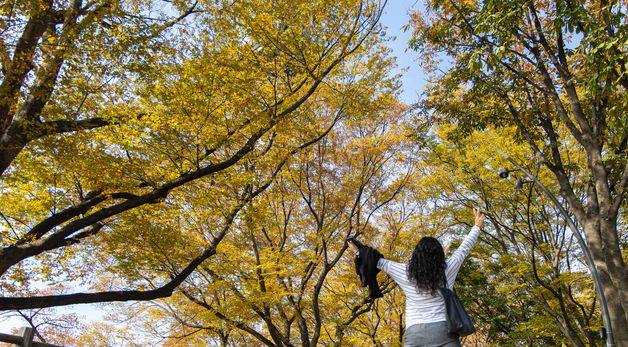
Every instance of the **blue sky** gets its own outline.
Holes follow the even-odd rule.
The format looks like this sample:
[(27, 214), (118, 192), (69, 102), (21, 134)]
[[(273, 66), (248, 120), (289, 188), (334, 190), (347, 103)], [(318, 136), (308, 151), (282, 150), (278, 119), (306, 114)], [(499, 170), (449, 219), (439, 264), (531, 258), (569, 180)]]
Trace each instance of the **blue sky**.
[[(388, 35), (394, 37), (388, 44), (397, 60), (399, 70), (397, 72), (402, 73), (402, 81), (403, 91), (401, 95), (402, 102), (411, 103), (416, 103), (419, 98), (425, 78), (417, 60), (419, 56), (416, 52), (407, 49), (407, 44), (411, 35), (411, 31), (403, 32), (402, 27), (407, 24), (409, 20), (408, 11), (419, 8), (420, 2), (413, 0), (409, 1), (405, 0), (389, 0), (381, 19), (381, 23), (386, 26)], [(102, 318), (106, 311), (99, 306), (93, 305), (76, 305), (74, 306), (60, 307), (55, 309), (59, 313), (75, 313), (83, 317), (86, 324), (90, 321), (98, 320)], [(0, 333), (9, 333), (11, 329), (26, 325), (23, 320), (16, 318), (0, 321)]]
[(415, 0), (389, 0), (387, 4), (380, 22), (387, 27), (387, 35), (395, 37), (395, 40), (389, 42), (389, 46), (393, 51), (400, 69), (406, 68), (407, 69), (402, 75), (403, 92), (401, 95), (402, 100), (407, 103), (414, 103), (418, 101), (422, 88), (425, 83), (425, 77), (419, 65), (418, 59), (419, 57), (418, 53), (407, 49), (408, 43), (411, 36), (411, 30), (403, 32), (402, 27), (409, 22), (408, 10), (417, 10), (421, 4)]

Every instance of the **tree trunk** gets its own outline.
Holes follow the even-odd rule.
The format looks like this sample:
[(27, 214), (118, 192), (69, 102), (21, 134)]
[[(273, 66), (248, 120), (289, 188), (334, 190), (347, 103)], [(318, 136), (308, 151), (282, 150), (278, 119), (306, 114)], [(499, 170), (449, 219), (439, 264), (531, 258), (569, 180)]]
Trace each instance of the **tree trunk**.
[(610, 323), (613, 330), (613, 335), (615, 346), (624, 347), (628, 347), (628, 323), (625, 316), (626, 309), (624, 308), (625, 302), (622, 303), (618, 295), (618, 289), (613, 284), (609, 277), (605, 274), (601, 273), (601, 276), (604, 287), (604, 291), (608, 304), (608, 310), (610, 318)]
[(7, 148), (3, 146), (2, 141), (0, 141), (0, 148), (5, 148), (7, 149), (0, 150), (0, 178), (6, 170), (10, 165), (15, 158), (20, 152), (22, 149), (22, 147), (18, 148), (10, 148), (12, 147)]
[[(583, 223), (586, 237), (600, 277), (607, 302), (610, 324), (613, 331), (613, 337), (616, 346), (628, 346), (628, 321), (626, 314), (628, 311), (628, 302), (626, 302), (626, 288), (627, 282), (625, 272), (625, 266), (620, 254), (610, 249), (604, 240), (606, 238), (613, 233), (617, 233), (616, 228), (612, 228), (612, 223), (596, 223), (595, 221), (601, 220), (602, 216), (591, 216), (589, 223)], [(601, 245), (596, 242), (594, 236), (597, 232), (603, 241)]]
[(19, 124), (15, 124), (20, 120), (14, 120), (0, 135), (0, 178), (6, 170), (21, 151), (27, 143), (25, 136), (20, 136), (21, 133)]

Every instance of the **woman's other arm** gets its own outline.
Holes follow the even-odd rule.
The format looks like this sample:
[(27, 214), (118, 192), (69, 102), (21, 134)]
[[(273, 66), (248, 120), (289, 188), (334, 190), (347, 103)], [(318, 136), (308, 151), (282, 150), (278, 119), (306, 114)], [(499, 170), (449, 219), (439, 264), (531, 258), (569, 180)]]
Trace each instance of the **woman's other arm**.
[(476, 242), (480, 234), (484, 219), (484, 216), (479, 209), (474, 209), (474, 214), (475, 220), (474, 225), (469, 233), (465, 237), (460, 245), (452, 255), (448, 258), (446, 274), (451, 286), (453, 282), (464, 260), (470, 252), (473, 246)]

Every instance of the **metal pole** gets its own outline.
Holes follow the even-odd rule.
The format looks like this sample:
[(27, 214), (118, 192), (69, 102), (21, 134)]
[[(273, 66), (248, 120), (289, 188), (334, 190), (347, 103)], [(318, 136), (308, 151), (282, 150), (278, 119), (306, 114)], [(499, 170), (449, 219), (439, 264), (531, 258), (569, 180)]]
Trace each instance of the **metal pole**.
[(600, 302), (600, 308), (603, 322), (606, 333), (606, 347), (615, 347), (614, 341), (607, 304), (601, 280), (590, 251), (585, 241), (580, 234), (575, 223), (558, 200), (539, 180), (507, 154), (495, 146), (493, 146), (495, 149), (520, 170), (534, 183), (541, 188), (544, 192), (556, 206), (572, 232), (575, 236), (585, 256), (586, 263), (592, 275), (599, 298)]

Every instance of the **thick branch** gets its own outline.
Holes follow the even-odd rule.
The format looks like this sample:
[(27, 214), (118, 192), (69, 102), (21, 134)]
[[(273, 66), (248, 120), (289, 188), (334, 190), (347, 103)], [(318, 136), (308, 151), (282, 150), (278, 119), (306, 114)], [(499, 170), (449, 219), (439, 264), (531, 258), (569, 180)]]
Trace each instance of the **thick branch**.
[(170, 296), (177, 287), (205, 260), (215, 254), (215, 245), (219, 242), (214, 242), (199, 256), (191, 262), (176, 276), (170, 281), (161, 287), (151, 290), (143, 291), (135, 290), (112, 291), (93, 293), (81, 293), (62, 295), (57, 295), (26, 297), (4, 297), (0, 298), (0, 310), (8, 310), (40, 308), (78, 304), (102, 302), (123, 301), (143, 301), (156, 299)]
[(16, 94), (23, 84), (26, 76), (33, 67), (33, 57), (37, 43), (44, 33), (49, 24), (51, 13), (52, 1), (49, 0), (40, 5), (40, 11), (36, 13), (32, 14), (22, 33), (16, 45), (13, 55), (13, 59), (0, 85), (0, 131), (4, 132), (10, 122), (9, 114), (11, 106), (15, 103)]
[(267, 188), (270, 183), (267, 183), (248, 195), (235, 207), (227, 218), (224, 226), (214, 238), (202, 254), (193, 259), (182, 271), (172, 277), (172, 279), (161, 287), (151, 290), (143, 291), (137, 290), (111, 291), (95, 293), (81, 293), (62, 295), (58, 295), (27, 297), (6, 297), (0, 298), (0, 310), (7, 310), (41, 308), (48, 307), (87, 303), (121, 301), (146, 301), (171, 296), (174, 290), (203, 262), (216, 253), (216, 248), (228, 231), (240, 210), (249, 202)]
[(621, 179), (617, 187), (616, 186), (617, 192), (615, 198), (613, 202), (612, 213), (612, 218), (617, 216), (622, 203), (625, 202), (623, 198), (625, 194), (626, 187), (628, 186), (628, 160), (624, 166), (624, 168)]
[(84, 130), (90, 130), (106, 126), (111, 124), (111, 121), (98, 117), (88, 119), (72, 121), (73, 120), (59, 120), (40, 123), (33, 132), (32, 139), (43, 137), (48, 135), (59, 134)]
[[(582, 109), (578, 95), (570, 72), (569, 71), (565, 55), (559, 55), (560, 61), (552, 54), (553, 51), (544, 35), (543, 28), (533, 4), (530, 2), (529, 9), (533, 17), (533, 21), (538, 35), (538, 40), (552, 63), (556, 69), (562, 81), (570, 103), (573, 114), (579, 125), (584, 137), (592, 137), (592, 129)], [(564, 44), (560, 39), (557, 45)], [(564, 48), (562, 47), (557, 47), (559, 52)], [(593, 142), (593, 137), (588, 140)]]
[[(274, 122), (257, 131), (235, 154), (221, 162), (207, 166), (203, 168), (181, 176), (160, 186), (148, 193), (124, 201), (102, 209), (82, 218), (72, 221), (47, 238), (23, 244), (10, 246), (0, 250), (0, 274), (4, 273), (10, 267), (27, 258), (41, 253), (45, 251), (65, 246), (66, 238), (76, 232), (105, 219), (137, 207), (160, 200), (166, 197), (172, 189), (176, 188), (192, 181), (216, 172), (224, 170), (234, 165), (247, 154), (252, 151), (257, 140), (273, 127)], [(64, 220), (60, 216), (59, 221)]]
[[(14, 244), (16, 245), (20, 245), (40, 238), (55, 227), (79, 215), (86, 213), (89, 209), (106, 200), (106, 196), (101, 195), (101, 192), (93, 192), (90, 194), (93, 198), (86, 199), (79, 204), (68, 208), (47, 218), (35, 226)], [(0, 254), (2, 254), (1, 250)]]

